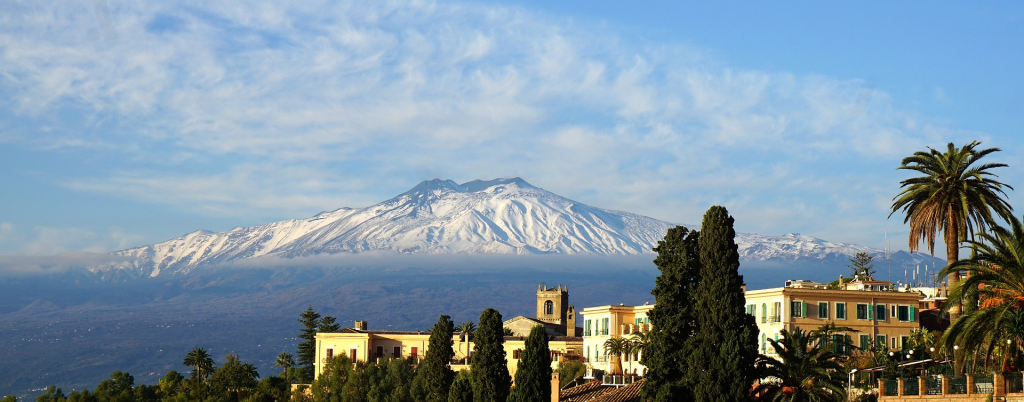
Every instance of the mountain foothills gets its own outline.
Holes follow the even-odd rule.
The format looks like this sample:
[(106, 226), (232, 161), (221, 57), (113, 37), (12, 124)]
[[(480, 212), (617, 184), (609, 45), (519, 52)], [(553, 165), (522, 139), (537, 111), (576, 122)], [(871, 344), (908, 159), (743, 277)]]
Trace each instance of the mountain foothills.
[[(187, 274), (201, 267), (263, 257), (293, 258), (323, 254), (348, 253), (382, 250), (403, 254), (424, 253), (432, 254), (603, 255), (628, 255), (647, 254), (674, 224), (641, 215), (595, 207), (569, 199), (529, 184), (521, 178), (476, 180), (461, 184), (449, 180), (435, 179), (422, 182), (410, 190), (386, 201), (364, 208), (342, 208), (310, 217), (215, 233), (201, 230), (163, 242), (112, 253), (119, 261), (92, 267), (93, 271), (111, 277), (153, 277), (170, 274)], [(843, 262), (860, 251), (882, 257), (884, 251), (856, 245), (830, 242), (794, 233), (778, 237), (739, 233), (736, 238), (741, 258), (748, 261)], [(896, 256), (898, 265), (933, 264), (938, 260), (927, 256), (902, 254)]]

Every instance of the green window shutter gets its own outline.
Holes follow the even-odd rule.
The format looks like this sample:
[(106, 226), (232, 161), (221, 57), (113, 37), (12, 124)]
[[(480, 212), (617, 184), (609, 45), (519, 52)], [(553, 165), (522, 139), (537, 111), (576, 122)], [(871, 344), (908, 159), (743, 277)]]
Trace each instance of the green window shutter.
[(808, 306), (807, 302), (802, 302), (801, 316), (806, 318), (808, 316), (807, 312), (808, 308), (807, 306)]
[(869, 304), (868, 303), (867, 310), (867, 318), (868, 320), (872, 320), (873, 318), (873, 309), (874, 311), (873, 305)]
[(909, 321), (915, 321), (915, 308), (912, 306), (910, 306), (909, 309)]

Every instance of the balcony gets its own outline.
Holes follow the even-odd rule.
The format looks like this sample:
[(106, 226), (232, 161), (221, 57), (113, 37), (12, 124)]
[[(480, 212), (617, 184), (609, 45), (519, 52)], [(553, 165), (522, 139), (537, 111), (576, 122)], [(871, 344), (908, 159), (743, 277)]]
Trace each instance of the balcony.
[(620, 387), (623, 386), (628, 385), (640, 380), (643, 377), (632, 375), (603, 375), (602, 380), (602, 385), (607, 385)]
[(781, 322), (781, 317), (777, 315), (776, 316), (772, 316), (768, 317), (768, 323), (777, 323)]

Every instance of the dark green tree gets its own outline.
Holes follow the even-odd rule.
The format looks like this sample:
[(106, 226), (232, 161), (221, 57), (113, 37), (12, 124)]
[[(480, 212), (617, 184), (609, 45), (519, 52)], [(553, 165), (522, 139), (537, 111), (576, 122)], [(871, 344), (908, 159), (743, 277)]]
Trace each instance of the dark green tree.
[(447, 401), (450, 402), (473, 402), (473, 390), (472, 377), (470, 373), (463, 370), (457, 374), (450, 389)]
[(193, 380), (192, 384), (193, 392), (197, 393), (198, 397), (203, 397), (205, 394), (205, 386), (204, 381), (210, 374), (213, 370), (214, 363), (209, 353), (205, 348), (195, 347), (187, 354), (183, 362), (183, 365), (193, 368), (192, 375)]
[(15, 395), (7, 395), (0, 399), (0, 402), (17, 402), (17, 398), (18, 399)]
[(321, 401), (338, 402), (342, 401), (343, 389), (348, 379), (351, 372), (351, 362), (347, 356), (343, 354), (326, 359), (321, 373), (311, 385), (311, 393), (314, 401)]
[(214, 388), (226, 395), (230, 400), (235, 401), (239, 400), (239, 395), (247, 392), (255, 388), (258, 384), (259, 375), (255, 366), (251, 363), (242, 363), (237, 354), (228, 353), (224, 364), (212, 374), (210, 381)]
[(875, 272), (873, 268), (874, 266), (872, 262), (874, 258), (873, 256), (863, 252), (858, 252), (855, 256), (850, 258), (850, 263), (846, 266), (851, 270), (852, 276), (859, 276), (861, 280), (873, 280), (873, 276)]
[(415, 374), (413, 367), (408, 359), (403, 359), (397, 358), (395, 359), (382, 360), (378, 362), (382, 376), (379, 381), (371, 385), (370, 391), (368, 397), (368, 402), (410, 402), (414, 400), (411, 391), (412, 384)]
[(648, 370), (642, 394), (645, 400), (658, 401), (692, 400), (691, 386), (685, 376), (689, 370), (688, 352), (689, 342), (695, 331), (693, 294), (699, 282), (699, 233), (681, 226), (677, 226), (668, 230), (665, 236), (653, 250), (658, 253), (654, 263), (661, 272), (657, 278), (652, 293), (657, 304), (649, 313), (652, 328), (641, 361)]
[(341, 328), (340, 324), (336, 322), (336, 318), (331, 316), (324, 316), (321, 320), (320, 324), (318, 328), (318, 332), (338, 332)]
[(43, 394), (38, 396), (36, 399), (37, 402), (57, 402), (66, 401), (67, 399), (61, 389), (53, 385), (49, 385)]
[(525, 342), (524, 348), (520, 355), (513, 390), (509, 401), (516, 402), (546, 402), (551, 400), (551, 360), (548, 335), (543, 327), (539, 325), (532, 328)]
[(432, 328), (427, 351), (425, 357), (416, 370), (416, 377), (413, 384), (413, 394), (420, 400), (428, 402), (443, 402), (447, 399), (450, 387), (455, 375), (450, 366), (451, 362), (455, 355), (453, 347), (454, 323), (448, 315), (441, 315), (438, 321)]
[(181, 392), (184, 379), (182, 375), (175, 370), (170, 370), (165, 374), (164, 378), (158, 380), (158, 386), (159, 390), (158, 395), (160, 399), (167, 399)]
[(115, 371), (109, 378), (100, 382), (93, 393), (96, 399), (102, 401), (122, 401), (129, 402), (134, 401), (134, 394), (133, 390), (134, 384), (134, 377), (128, 373), (119, 371)]
[(743, 279), (738, 273), (739, 261), (732, 218), (724, 207), (714, 205), (705, 213), (699, 238), (700, 262), (699, 283), (694, 289), (695, 324), (699, 330), (693, 333), (693, 345), (685, 349), (690, 353), (689, 376), (693, 376), (694, 401), (740, 401), (746, 399), (753, 380), (751, 370), (758, 356), (757, 347), (758, 330), (753, 317), (745, 312), (745, 300), (742, 289)]
[(286, 352), (282, 352), (276, 357), (274, 367), (282, 367), (282, 372), (280, 377), (290, 382), (291, 378), (291, 370), (296, 364), (294, 359), (291, 353)]
[(506, 402), (511, 386), (511, 380), (506, 361), (506, 354), (503, 347), (504, 339), (501, 313), (491, 308), (487, 308), (481, 314), (478, 327), (475, 333), (474, 356), (472, 360), (471, 369), (473, 388), (473, 401), (478, 402)]
[(314, 372), (314, 365), (316, 349), (315, 344), (315, 336), (320, 324), (320, 314), (316, 313), (310, 305), (304, 312), (300, 314), (299, 322), (302, 325), (299, 336), (300, 341), (297, 347), (297, 376), (300, 383), (309, 383), (313, 380)]
[(342, 400), (346, 402), (369, 402), (367, 397), (376, 377), (377, 365), (372, 363), (365, 363), (361, 361), (356, 361), (352, 368), (342, 389)]

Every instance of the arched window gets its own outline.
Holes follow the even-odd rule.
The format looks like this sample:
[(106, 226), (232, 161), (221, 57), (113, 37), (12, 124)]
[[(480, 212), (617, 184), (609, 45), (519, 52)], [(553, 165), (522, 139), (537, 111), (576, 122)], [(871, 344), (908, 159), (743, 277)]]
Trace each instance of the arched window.
[(547, 315), (553, 314), (553, 302), (549, 300), (550, 301), (545, 301), (544, 306), (544, 314), (549, 314)]
[(762, 323), (766, 323), (767, 321), (767, 310), (766, 305), (764, 302), (762, 305)]

